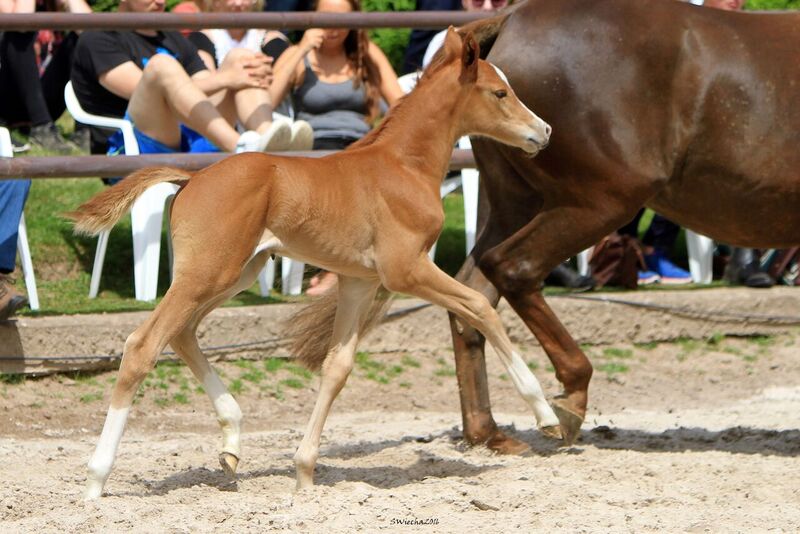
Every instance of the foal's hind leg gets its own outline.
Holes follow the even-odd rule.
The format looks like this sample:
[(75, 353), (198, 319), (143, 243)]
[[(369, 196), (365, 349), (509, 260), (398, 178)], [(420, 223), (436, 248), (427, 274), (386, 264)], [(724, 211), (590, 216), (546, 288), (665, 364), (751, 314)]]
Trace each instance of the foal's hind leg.
[(358, 340), (358, 331), (373, 300), (379, 284), (374, 280), (367, 280), (345, 277), (340, 275), (338, 287), (338, 304), (329, 351), (322, 367), (320, 391), (303, 439), (294, 457), (297, 477), (296, 488), (300, 489), (312, 486), (314, 469), (319, 452), (320, 437), (332, 403), (344, 385), (353, 367), (353, 358)]
[(416, 261), (397, 263), (385, 271), (384, 285), (390, 290), (415, 295), (447, 309), (481, 332), (495, 349), (506, 368), (517, 390), (533, 409), (540, 431), (551, 437), (561, 437), (558, 419), (546, 399), (539, 383), (513, 346), (496, 311), (484, 296), (458, 282), (443, 272), (424, 255)]
[(127, 338), (117, 380), (112, 393), (109, 411), (96, 449), (88, 465), (87, 500), (99, 497), (112, 468), (116, 453), (135, 394), (141, 383), (153, 367), (157, 357), (169, 341), (186, 326), (191, 319), (201, 299), (197, 289), (192, 289), (193, 283), (181, 284), (176, 281), (156, 309), (145, 322)]
[(232, 288), (201, 307), (186, 328), (173, 338), (170, 344), (178, 355), (187, 365), (197, 379), (203, 386), (212, 403), (222, 430), (223, 443), (219, 459), (222, 467), (228, 475), (234, 476), (241, 456), (240, 449), (240, 440), (242, 413), (238, 404), (219, 377), (202, 352), (197, 341), (196, 328), (205, 316), (234, 295), (247, 288), (254, 282), (267, 257), (268, 252), (263, 252), (251, 260), (243, 271), (238, 283)]

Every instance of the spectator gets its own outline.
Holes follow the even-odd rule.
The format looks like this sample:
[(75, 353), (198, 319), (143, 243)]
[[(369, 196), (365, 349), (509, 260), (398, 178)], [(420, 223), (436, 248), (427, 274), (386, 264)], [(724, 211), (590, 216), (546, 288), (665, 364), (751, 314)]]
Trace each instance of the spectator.
[[(209, 70), (215, 71), (218, 65), (222, 64), (230, 51), (240, 48), (259, 55), (265, 55), (271, 63), (290, 46), (287, 37), (281, 32), (258, 29), (211, 29), (189, 34), (189, 38), (198, 48), (201, 57)], [(261, 9), (262, 0), (204, 0), (203, 4), (205, 12), (224, 12), (241, 13)], [(313, 132), (306, 120), (290, 121), (291, 133), (290, 150), (311, 150), (313, 143)], [(287, 121), (291, 112), (288, 102), (278, 110)]]
[[(146, 153), (265, 150), (282, 150), (288, 148), (291, 132), (286, 122), (272, 122), (272, 107), (267, 89), (271, 78), (271, 66), (265, 56), (242, 50), (228, 54), (220, 69), (212, 73), (205, 67), (195, 47), (178, 32), (146, 30), (130, 31), (86, 31), (78, 41), (72, 75), (73, 86), (80, 103), (88, 112), (106, 116), (127, 117), (134, 123), (140, 151)], [(120, 0), (119, 12), (164, 12), (164, 0)], [(92, 129), (92, 152), (118, 151), (122, 148), (121, 135), (115, 134), (110, 140), (98, 130)], [(234, 128), (237, 119), (248, 131), (240, 135)]]
[(17, 252), (17, 235), (19, 223), (31, 184), (29, 180), (2, 180), (0, 184), (0, 320), (6, 320), (27, 303), (25, 296), (15, 290), (11, 275), (14, 271)]
[[(282, 54), (276, 65), (274, 82), (270, 90), (274, 102), (280, 102), (289, 92), (293, 98), (296, 117), (308, 121), (314, 130), (314, 149), (341, 150), (365, 135), (379, 116), (381, 98), (392, 106), (403, 94), (391, 65), (382, 51), (368, 39), (366, 31), (341, 29), (308, 29), (299, 44), (291, 47)], [(361, 10), (359, 0), (320, 0), (315, 11), (344, 13)], [(336, 274), (324, 273), (312, 279), (308, 295), (318, 295), (332, 287), (336, 280)]]
[[(366, 31), (339, 29), (310, 29), (305, 32), (300, 44), (290, 47), (280, 58), (275, 67), (275, 79), (270, 89), (274, 102), (280, 102), (290, 92), (293, 99), (296, 116), (309, 122), (314, 130), (314, 149), (342, 149), (366, 134), (379, 116), (381, 98), (392, 106), (403, 94), (391, 65), (382, 51), (368, 39)], [(345, 13), (360, 10), (359, 0), (319, 0), (316, 11)]]
[[(62, 137), (54, 122), (65, 110), (63, 91), (69, 78), (73, 52), (78, 36), (73, 32), (64, 35), (60, 32), (43, 31), (39, 32), (4, 32), (0, 38), (0, 116), (7, 124), (30, 123), (29, 141), (48, 151), (67, 154), (75, 148)], [(32, 13), (36, 11), (64, 10), (73, 13), (88, 13), (92, 11), (85, 0), (3, 0), (0, 4), (0, 13)]]
[[(642, 241), (642, 251), (647, 270), (638, 272), (638, 279), (639, 285), (647, 285), (660, 282), (666, 284), (675, 285), (688, 284), (692, 282), (691, 273), (675, 265), (670, 258), (672, 249), (679, 233), (680, 227), (671, 221), (660, 215), (655, 214)], [(638, 238), (638, 226), (645, 209), (641, 209), (631, 222), (618, 230), (620, 234)]]

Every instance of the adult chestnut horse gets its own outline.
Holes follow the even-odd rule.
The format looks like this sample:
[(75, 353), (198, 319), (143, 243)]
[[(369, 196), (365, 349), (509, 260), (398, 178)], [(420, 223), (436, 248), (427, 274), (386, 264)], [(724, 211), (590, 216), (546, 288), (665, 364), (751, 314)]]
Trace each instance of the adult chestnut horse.
[[(540, 284), (550, 269), (629, 221), (641, 206), (650, 207), (682, 225), (723, 242), (752, 247), (786, 247), (800, 243), (800, 14), (739, 13), (702, 8), (673, 0), (530, 0), (507, 14), (465, 26), (474, 32), (489, 60), (504, 71), (520, 99), (554, 127), (550, 148), (534, 160), (489, 140), (475, 140), (473, 146), (482, 178), (483, 224), (476, 246), (456, 278), (496, 302), (502, 295), (531, 330), (551, 360), (564, 392), (554, 403), (567, 443), (575, 441), (586, 412), (591, 364), (542, 297)], [(518, 452), (528, 447), (498, 430), (490, 411), (482, 338), (475, 330), (452, 321), (465, 439), (504, 452)]]
[(183, 184), (173, 203), (171, 227), (175, 261), (173, 284), (152, 314), (127, 340), (109, 411), (96, 451), (89, 462), (87, 498), (98, 498), (110, 473), (135, 392), (168, 342), (203, 384), (212, 401), (223, 431), (222, 467), (232, 475), (239, 463), (241, 411), (198, 347), (195, 331), (202, 318), (231, 296), (251, 285), (271, 253), (290, 256), (339, 274), (338, 295), (317, 302), (293, 324), (299, 340), (300, 358), (312, 368), (322, 368), (321, 388), (307, 430), (295, 456), (298, 488), (311, 485), (322, 430), (331, 405), (352, 370), (355, 347), (371, 316), (377, 316), (387, 292), (381, 291), (378, 305), (373, 305), (378, 288), (412, 294), (443, 306), (488, 336), (522, 396), (529, 402), (544, 433), (560, 438), (557, 418), (545, 399), (539, 384), (515, 350), (496, 313), (483, 296), (450, 278), (432, 263), (426, 254), (438, 237), (444, 218), (439, 191), (455, 140), (466, 133), (484, 135), (513, 146), (530, 157), (547, 144), (551, 128), (518, 101), (498, 70), (478, 58), (479, 51), (471, 33), (462, 38), (452, 28), (446, 36), (444, 57), (428, 69), (416, 89), (394, 108), (378, 129), (346, 151), (320, 159), (279, 157), (255, 153), (232, 156), (193, 175), (170, 168), (143, 169), (87, 202), (72, 214), (78, 231), (96, 233), (113, 226), (147, 187), (167, 180)]

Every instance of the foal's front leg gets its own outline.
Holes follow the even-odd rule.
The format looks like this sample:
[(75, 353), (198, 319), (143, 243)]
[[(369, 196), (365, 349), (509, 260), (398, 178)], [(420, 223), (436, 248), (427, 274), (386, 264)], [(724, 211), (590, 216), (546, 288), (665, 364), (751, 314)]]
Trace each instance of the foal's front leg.
[(485, 296), (463, 285), (440, 270), (425, 254), (415, 261), (401, 263), (397, 261), (393, 267), (385, 271), (384, 285), (390, 290), (414, 295), (441, 306), (450, 311), (474, 328), (481, 332), (495, 349), (519, 393), (532, 408), (540, 430), (549, 437), (560, 438), (561, 434), (558, 419), (546, 399), (539, 383), (519, 354), (514, 348), (496, 311)]
[(369, 309), (379, 285), (376, 280), (365, 280), (345, 277), (339, 274), (338, 293), (338, 304), (329, 352), (322, 366), (320, 391), (303, 439), (294, 456), (297, 477), (296, 486), (298, 490), (312, 486), (314, 469), (319, 452), (320, 437), (331, 406), (336, 397), (343, 387), (353, 367), (354, 354), (358, 340), (358, 330)]

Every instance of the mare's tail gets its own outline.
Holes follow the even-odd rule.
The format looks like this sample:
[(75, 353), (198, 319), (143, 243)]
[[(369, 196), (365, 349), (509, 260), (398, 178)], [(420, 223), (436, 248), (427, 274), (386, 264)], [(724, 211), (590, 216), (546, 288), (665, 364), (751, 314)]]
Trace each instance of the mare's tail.
[[(290, 351), (304, 366), (313, 371), (318, 371), (322, 366), (327, 356), (330, 347), (338, 301), (338, 291), (334, 288), (316, 299), (287, 320), (284, 325), (290, 344)], [(390, 306), (392, 293), (381, 286), (378, 291), (365, 319), (359, 327), (358, 335), (360, 340), (369, 331), (381, 321)]]
[(129, 210), (136, 199), (149, 187), (164, 182), (171, 182), (181, 186), (191, 178), (192, 174), (183, 170), (167, 167), (148, 167), (135, 172), (113, 186), (92, 197), (75, 211), (64, 213), (64, 217), (71, 219), (74, 223), (74, 230), (76, 234), (96, 235), (113, 227)]

